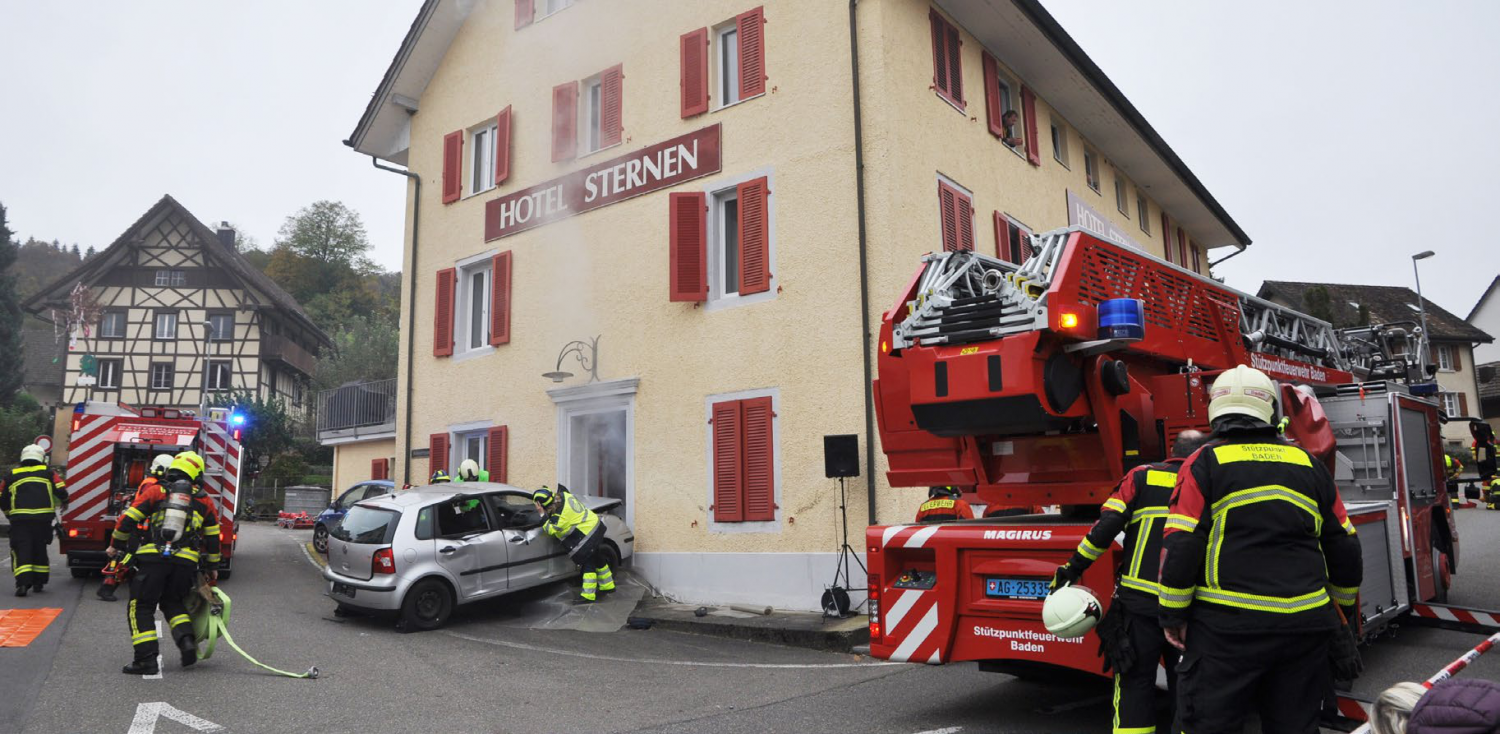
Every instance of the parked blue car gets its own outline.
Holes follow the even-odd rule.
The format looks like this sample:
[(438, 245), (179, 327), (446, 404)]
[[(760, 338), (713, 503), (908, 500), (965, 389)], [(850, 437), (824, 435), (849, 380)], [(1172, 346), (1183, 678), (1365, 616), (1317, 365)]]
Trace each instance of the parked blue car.
[(355, 485), (335, 499), (315, 520), (313, 543), (317, 551), (326, 555), (328, 551), (328, 537), (329, 529), (335, 526), (355, 503), (362, 500), (395, 493), (395, 482), (388, 480), (366, 480)]

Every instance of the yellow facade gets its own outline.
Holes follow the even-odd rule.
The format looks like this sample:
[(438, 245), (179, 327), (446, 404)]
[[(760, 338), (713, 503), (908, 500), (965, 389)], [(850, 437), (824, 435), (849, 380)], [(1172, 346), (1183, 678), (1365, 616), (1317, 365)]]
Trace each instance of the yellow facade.
[(372, 461), (378, 459), (387, 459), (393, 462), (398, 450), (394, 438), (364, 441), (351, 442), (337, 445), (334, 456), (332, 487), (333, 497), (336, 498), (355, 484), (372, 478)]
[[(823, 472), (823, 435), (858, 434), (866, 447), (854, 130), (848, 8), (844, 4), (771, 0), (764, 5), (766, 94), (721, 109), (715, 93), (708, 113), (682, 120), (679, 104), (679, 36), (699, 28), (715, 29), (754, 6), (746, 0), (580, 3), (516, 30), (512, 0), (477, 2), (448, 47), (411, 116), (407, 168), (421, 177), (421, 189), (409, 185), (406, 247), (404, 295), (414, 293), (414, 315), (402, 323), (403, 339), (415, 335), (415, 362), (400, 364), (402, 396), (411, 377), (414, 398), (400, 404), (396, 424), (420, 455), (431, 435), (508, 426), (508, 481), (524, 488), (568, 480), (575, 422), (593, 406), (625, 413), (630, 518), (636, 530), (638, 567), (676, 595), (708, 601), (763, 600), (781, 607), (814, 607), (837, 545), (838, 484)], [(871, 328), (918, 267), (921, 254), (941, 248), (937, 188), (940, 175), (973, 192), (976, 250), (995, 253), (994, 211), (1001, 211), (1037, 232), (1068, 225), (1067, 192), (1072, 191), (1157, 255), (1161, 252), (1160, 207), (1150, 202), (1150, 235), (1138, 229), (1135, 184), (1127, 185), (1128, 216), (1115, 207), (1109, 151), (1099, 150), (1100, 195), (1085, 183), (1082, 138), (1040, 96), (1036, 104), (1043, 163), (1036, 167), (989, 134), (978, 42), (965, 32), (963, 70), (969, 105), (962, 113), (933, 92), (929, 4), (912, 0), (868, 0), (859, 4)], [(713, 191), (756, 176), (769, 177), (771, 292), (745, 302), (674, 303), (668, 300), (668, 194)], [(717, 173), (491, 242), (483, 240), (486, 201), (710, 125), (721, 125), (722, 165)], [(710, 405), (717, 400), (762, 396), (774, 400), (775, 521), (737, 524), (714, 522)], [(514, 258), (509, 343), (445, 357), (433, 356), (436, 272), (505, 251)], [(557, 84), (586, 78), (616, 64), (623, 65), (623, 144), (564, 163), (551, 162), (552, 89)], [(442, 204), (443, 136), (483, 125), (507, 106), (514, 110), (509, 179), (494, 190), (470, 196), (471, 169), (465, 164), (463, 199)], [(576, 377), (557, 387), (544, 378), (566, 342), (597, 336), (600, 384)], [(925, 490), (887, 487), (877, 453), (877, 520), (909, 522)], [(851, 541), (858, 548), (868, 513), (864, 478), (849, 482)], [(420, 483), (429, 475), (429, 459), (406, 456), (398, 434), (392, 478)], [(1064, 125), (1071, 168), (1055, 161), (1047, 129), (1054, 118)], [(339, 472), (368, 472), (368, 456), (341, 448)], [(419, 241), (412, 247), (412, 216), (420, 220)], [(585, 374), (569, 356), (562, 369)]]

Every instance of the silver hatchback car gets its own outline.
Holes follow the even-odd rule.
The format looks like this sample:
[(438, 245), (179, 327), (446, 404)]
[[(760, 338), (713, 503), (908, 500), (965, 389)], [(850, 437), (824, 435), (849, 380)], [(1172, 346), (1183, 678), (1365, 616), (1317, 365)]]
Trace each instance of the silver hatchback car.
[[(578, 575), (579, 571), (559, 542), (541, 531), (542, 519), (527, 491), (499, 483), (471, 482), (424, 486), (356, 503), (329, 532), (327, 578), (330, 594), (341, 610), (398, 611), (403, 630), (430, 630), (443, 626), (457, 605), (493, 597)], [(611, 513), (623, 510), (619, 499), (578, 496), (604, 523), (605, 537), (601, 550), (613, 569), (632, 556), (634, 535), (621, 517)]]

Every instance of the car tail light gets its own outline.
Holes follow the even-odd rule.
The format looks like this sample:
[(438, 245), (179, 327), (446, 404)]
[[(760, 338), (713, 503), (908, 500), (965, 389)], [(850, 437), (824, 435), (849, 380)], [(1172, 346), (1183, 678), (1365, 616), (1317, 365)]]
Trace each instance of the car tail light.
[(882, 630), (880, 611), (880, 580), (878, 576), (871, 576), (867, 579), (869, 584), (867, 602), (869, 622), (869, 629), (872, 642), (877, 642), (881, 640), (881, 628)]
[(392, 548), (387, 547), (377, 550), (373, 556), (372, 561), (372, 569), (374, 574), (394, 574), (396, 570), (394, 559), (394, 553)]

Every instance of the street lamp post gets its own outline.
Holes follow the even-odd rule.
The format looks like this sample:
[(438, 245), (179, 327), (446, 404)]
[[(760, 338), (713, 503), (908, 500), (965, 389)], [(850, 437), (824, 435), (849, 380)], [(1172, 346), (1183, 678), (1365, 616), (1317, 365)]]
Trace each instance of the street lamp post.
[(1435, 253), (1430, 250), (1411, 255), (1418, 298), (1418, 307), (1422, 332), (1421, 338), (1418, 342), (1419, 356), (1419, 364), (1421, 379), (1425, 381), (1428, 377), (1427, 368), (1430, 347), (1427, 322), (1425, 314), (1425, 300), (1422, 295), (1419, 270), (1417, 265), (1418, 261), (1432, 257)]

